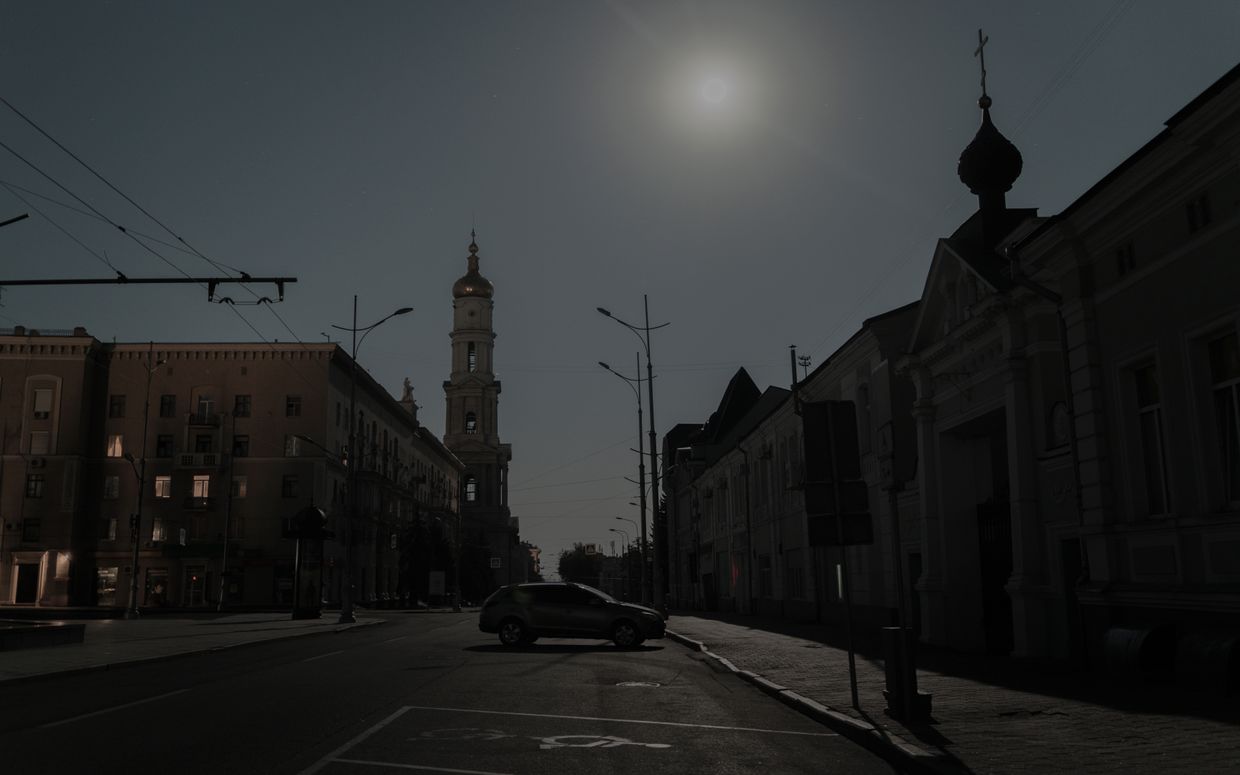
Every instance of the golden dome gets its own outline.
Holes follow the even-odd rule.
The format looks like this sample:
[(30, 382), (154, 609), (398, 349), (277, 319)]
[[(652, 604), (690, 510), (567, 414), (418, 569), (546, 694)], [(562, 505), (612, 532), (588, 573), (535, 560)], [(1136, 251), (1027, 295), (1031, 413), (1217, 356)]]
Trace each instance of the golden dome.
[(453, 286), (453, 298), (472, 297), (492, 299), (494, 290), (493, 285), (480, 274), (479, 267), (478, 247), (474, 240), (475, 235), (471, 230), (471, 242), (469, 246), (468, 269), (466, 274), (455, 282)]

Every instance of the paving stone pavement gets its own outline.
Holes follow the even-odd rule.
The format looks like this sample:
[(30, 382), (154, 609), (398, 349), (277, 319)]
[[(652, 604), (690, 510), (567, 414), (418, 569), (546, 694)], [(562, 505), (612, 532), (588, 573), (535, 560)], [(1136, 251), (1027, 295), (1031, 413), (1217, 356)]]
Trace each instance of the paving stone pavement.
[(1124, 683), (1092, 673), (1079, 673), (1063, 666), (921, 648), (918, 657), (918, 688), (933, 695), (932, 723), (906, 726), (885, 714), (885, 673), (881, 657), (873, 652), (855, 654), (860, 711), (852, 708), (846, 646), (835, 628), (742, 616), (672, 613), (667, 629), (683, 638), (702, 643), (706, 650), (736, 666), (876, 729), (870, 737), (915, 746), (930, 755), (905, 759), (917, 769), (942, 772), (1037, 773), (1072, 771), (1084, 773), (1240, 773), (1240, 698), (1165, 684)]

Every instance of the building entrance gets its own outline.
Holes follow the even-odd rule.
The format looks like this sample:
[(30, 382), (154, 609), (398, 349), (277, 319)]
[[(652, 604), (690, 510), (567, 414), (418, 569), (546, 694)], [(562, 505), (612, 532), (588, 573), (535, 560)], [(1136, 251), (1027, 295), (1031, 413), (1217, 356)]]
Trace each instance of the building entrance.
[(17, 580), (14, 598), (14, 604), (33, 604), (37, 603), (39, 563), (22, 563), (17, 565)]

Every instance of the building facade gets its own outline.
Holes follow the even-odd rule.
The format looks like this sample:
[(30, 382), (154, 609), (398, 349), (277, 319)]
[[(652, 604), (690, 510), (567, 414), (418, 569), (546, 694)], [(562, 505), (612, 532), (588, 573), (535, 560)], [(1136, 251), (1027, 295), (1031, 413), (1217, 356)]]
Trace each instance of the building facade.
[[(0, 552), (0, 602), (13, 604), (127, 606), (136, 572), (139, 607), (292, 606), (295, 541), (285, 537), (285, 521), (310, 506), (321, 509), (337, 539), (352, 535), (348, 566), (357, 602), (379, 605), (412, 594), (413, 578), (401, 562), (402, 538), (427, 514), (456, 511), (461, 464), (418, 424), (411, 395), (398, 402), (334, 344), (103, 344), (78, 328), (71, 336), (17, 329), (0, 337), (0, 420), (4, 427), (0, 502), (6, 528)], [(319, 576), (305, 593), (335, 604), (345, 583), (345, 540), (325, 543)], [(348, 531), (347, 456), (357, 462), (357, 512)], [(351, 386), (356, 379), (357, 451), (348, 450)]]

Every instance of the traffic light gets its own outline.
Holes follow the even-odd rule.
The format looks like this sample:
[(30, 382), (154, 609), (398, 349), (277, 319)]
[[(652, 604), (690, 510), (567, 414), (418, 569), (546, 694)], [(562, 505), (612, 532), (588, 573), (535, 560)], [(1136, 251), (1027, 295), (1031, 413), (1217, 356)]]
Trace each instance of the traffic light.
[(873, 526), (868, 504), (868, 484), (862, 479), (858, 442), (855, 406), (851, 401), (805, 402), (802, 407), (805, 483), (805, 501), (811, 545), (845, 545), (873, 543)]

